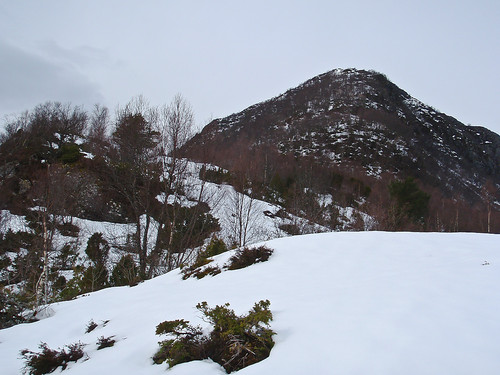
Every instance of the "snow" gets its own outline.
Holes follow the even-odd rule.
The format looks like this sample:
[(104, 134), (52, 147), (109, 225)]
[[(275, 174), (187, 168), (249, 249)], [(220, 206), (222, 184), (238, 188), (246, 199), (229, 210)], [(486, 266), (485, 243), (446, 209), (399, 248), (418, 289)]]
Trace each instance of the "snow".
[(0, 223), (2, 226), (0, 230), (9, 229), (13, 232), (26, 231), (28, 227), (28, 224), (24, 217), (12, 214), (6, 210), (0, 210)]
[[(18, 374), (23, 365), (19, 352), (25, 348), (37, 351), (39, 342), (45, 342), (53, 349), (80, 341), (85, 344), (86, 359), (70, 365), (64, 374), (165, 374), (166, 365), (153, 365), (151, 358), (158, 346), (159, 337), (154, 334), (156, 325), (162, 321), (182, 318), (206, 327), (194, 306), (205, 300), (211, 306), (228, 302), (238, 315), (245, 313), (259, 300), (269, 299), (274, 317), (270, 327), (275, 331), (275, 345), (268, 359), (239, 371), (242, 375), (257, 374), (455, 374), (500, 374), (500, 360), (498, 356), (500, 271), (499, 235), (426, 233), (340, 232), (281, 238), (265, 243), (275, 250), (269, 261), (236, 271), (226, 271), (214, 277), (183, 280), (177, 270), (135, 286), (105, 289), (70, 301), (51, 305), (51, 316), (35, 323), (19, 325), (0, 331), (0, 366), (3, 375)], [(174, 367), (168, 374), (223, 374), (223, 369), (210, 361), (188, 363)], [(114, 347), (96, 351), (96, 340), (101, 337), (113, 336), (117, 341)], [(90, 319), (100, 325), (87, 335), (85, 331)], [(222, 265), (232, 253), (224, 253), (214, 260)]]

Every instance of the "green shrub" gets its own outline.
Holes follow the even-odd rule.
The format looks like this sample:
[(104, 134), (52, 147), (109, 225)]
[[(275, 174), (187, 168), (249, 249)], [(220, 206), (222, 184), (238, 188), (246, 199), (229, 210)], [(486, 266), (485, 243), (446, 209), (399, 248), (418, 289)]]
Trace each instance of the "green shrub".
[(66, 346), (67, 350), (63, 349), (58, 351), (49, 348), (46, 343), (42, 343), (38, 346), (42, 351), (38, 353), (25, 349), (21, 351), (21, 355), (25, 362), (25, 373), (32, 375), (40, 375), (50, 373), (54, 371), (59, 367), (62, 367), (62, 370), (66, 369), (69, 362), (75, 362), (84, 356), (83, 348), (84, 344), (80, 343), (77, 343)]
[(113, 286), (122, 286), (127, 285), (132, 286), (136, 285), (139, 281), (138, 271), (134, 259), (129, 253), (128, 255), (123, 256), (113, 269), (110, 279), (110, 281)]
[(108, 284), (108, 272), (106, 266), (98, 263), (94, 266), (90, 266), (83, 271), (83, 274), (79, 284), (82, 292), (83, 293), (96, 291), (105, 288)]
[(206, 340), (200, 327), (193, 327), (188, 324), (189, 322), (182, 319), (171, 321), (165, 321), (159, 324), (156, 328), (156, 334), (161, 335), (165, 334), (174, 336), (176, 338), (166, 340), (159, 342), (160, 348), (153, 357), (153, 363), (160, 364), (166, 361), (171, 368), (178, 364), (188, 362), (194, 360), (199, 360), (208, 358), (203, 350), (206, 344)]
[(23, 311), (26, 307), (16, 298), (16, 294), (11, 293), (3, 288), (0, 288), (0, 329), (7, 328), (12, 326), (23, 322), (26, 320), (23, 316)]
[(215, 236), (211, 238), (210, 243), (209, 243), (204, 251), (200, 252), (200, 257), (208, 258), (211, 257), (221, 254), (229, 250), (223, 240)]
[(80, 147), (77, 144), (73, 143), (64, 143), (60, 149), (60, 153), (59, 157), (62, 162), (66, 164), (72, 164), (76, 162), (80, 159), (82, 155), (80, 151)]
[(67, 280), (63, 288), (59, 292), (55, 300), (61, 301), (70, 300), (81, 294), (86, 292), (82, 286), (84, 281), (82, 281), (84, 276), (85, 268), (81, 266), (75, 266), (73, 269), (73, 276), (71, 279)]
[(234, 270), (244, 268), (253, 264), (261, 262), (267, 261), (272, 254), (273, 250), (265, 246), (261, 246), (256, 248), (248, 248), (246, 247), (237, 251), (229, 260), (229, 263), (226, 267), (230, 270)]
[(237, 316), (228, 304), (210, 308), (206, 302), (199, 303), (196, 307), (204, 315), (204, 319), (214, 327), (209, 335), (204, 335), (200, 326), (194, 327), (190, 325), (188, 321), (182, 320), (166, 321), (159, 324), (156, 329), (156, 335), (168, 335), (172, 338), (159, 342), (160, 348), (153, 358), (154, 363), (160, 364), (166, 361), (171, 368), (177, 364), (196, 360), (211, 359), (223, 366), (227, 373), (238, 370), (267, 358), (274, 344), (272, 337), (275, 333), (269, 328), (269, 324), (272, 319), (272, 313), (269, 309), (270, 302), (267, 300), (256, 303), (246, 316)]
[(190, 277), (194, 276), (200, 279), (207, 275), (211, 275), (213, 276), (219, 274), (222, 270), (217, 266), (201, 268), (213, 261), (207, 258), (209, 258), (227, 251), (227, 247), (224, 241), (214, 236), (210, 242), (207, 246), (205, 250), (200, 252), (195, 262), (191, 266), (187, 267), (182, 270), (184, 280)]
[(192, 265), (188, 267), (184, 267), (182, 270), (183, 275), (183, 279), (185, 280), (190, 277), (194, 275), (198, 272), (199, 272), (200, 268), (212, 262), (213, 261), (204, 257), (198, 256), (196, 260)]
[(401, 221), (400, 217), (407, 217), (415, 223), (422, 223), (427, 215), (430, 195), (421, 190), (413, 178), (409, 177), (402, 181), (392, 181), (389, 186), (389, 191), (391, 198), (395, 203), (396, 213), (397, 218)]
[(85, 252), (91, 261), (95, 264), (103, 264), (106, 262), (110, 248), (109, 244), (103, 237), (103, 233), (96, 232), (89, 238)]
[(208, 266), (210, 267), (206, 267), (201, 270), (197, 270), (194, 274), (194, 276), (198, 279), (204, 278), (206, 275), (214, 276), (222, 272), (222, 270), (217, 266)]
[[(244, 268), (256, 263), (267, 261), (273, 252), (273, 250), (265, 246), (261, 246), (257, 248), (244, 248), (239, 250), (229, 259), (228, 263), (224, 265), (223, 269), (234, 270)], [(202, 256), (201, 252), (194, 264), (182, 270), (184, 280), (191, 277), (195, 277), (200, 279), (208, 275), (214, 276), (222, 272), (222, 269), (218, 266), (205, 266), (213, 261)]]

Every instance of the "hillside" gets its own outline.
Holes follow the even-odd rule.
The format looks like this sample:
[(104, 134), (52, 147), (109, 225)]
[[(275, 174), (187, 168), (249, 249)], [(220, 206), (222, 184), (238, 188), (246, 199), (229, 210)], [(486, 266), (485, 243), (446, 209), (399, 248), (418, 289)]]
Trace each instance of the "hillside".
[[(381, 73), (352, 69), (337, 69), (310, 79), (301, 85), (265, 102), (256, 104), (238, 113), (211, 122), (184, 147), (185, 154), (192, 158), (222, 166), (232, 171), (248, 173), (255, 184), (262, 186), (262, 195), (279, 196), (289, 206), (298, 205), (289, 198), (293, 189), (307, 189), (319, 195), (330, 194), (336, 203), (345, 206), (367, 201), (367, 208), (381, 223), (384, 219), (379, 207), (389, 206), (388, 187), (392, 181), (414, 178), (425, 192), (431, 195), (430, 210), (425, 227), (431, 230), (463, 230), (486, 231), (480, 227), (478, 212), (486, 206), (484, 188), (489, 184), (494, 187), (493, 194), (499, 202), (498, 189), (500, 182), (500, 136), (482, 127), (468, 126), (414, 98), (391, 82)], [(476, 217), (475, 221), (456, 225), (449, 212), (456, 211), (458, 206), (465, 216)], [(298, 202), (302, 210), (311, 204)], [(441, 226), (435, 224), (441, 219)]]
[[(75, 300), (53, 304), (48, 309), (50, 316), (35, 323), (19, 325), (0, 331), (0, 367), (5, 375), (19, 374), (23, 364), (19, 354), (25, 348), (37, 351), (40, 341), (55, 349), (77, 342), (84, 343), (85, 358), (67, 367), (64, 374), (165, 374), (166, 365), (153, 365), (151, 357), (158, 348), (155, 326), (163, 321), (183, 318), (206, 327), (194, 305), (205, 300), (211, 307), (229, 302), (238, 315), (248, 311), (255, 302), (269, 298), (274, 317), (270, 327), (277, 333), (270, 357), (238, 372), (242, 374), (398, 374), (499, 374), (500, 368), (497, 350), (500, 325), (496, 315), (499, 308), (498, 293), (500, 256), (498, 252), (499, 235), (364, 232), (319, 234), (282, 238), (265, 243), (275, 251), (267, 262), (205, 278), (182, 280), (178, 270), (146, 281), (134, 287), (115, 287), (84, 295)], [(225, 372), (210, 360), (177, 365), (169, 374), (221, 374)], [(96, 351), (96, 342), (100, 336), (116, 338), (114, 347)], [(91, 320), (99, 324), (93, 332), (84, 333)], [(216, 263), (224, 263), (231, 253), (216, 256)]]
[[(287, 212), (281, 205), (256, 198), (251, 188), (235, 190), (234, 177), (227, 171), (206, 163), (194, 163), (178, 156), (178, 149), (189, 137), (193, 118), (188, 105), (181, 97), (176, 97), (170, 105), (162, 108), (148, 106), (141, 97), (132, 100), (112, 118), (106, 108), (97, 106), (91, 114), (78, 107), (48, 102), (16, 117), (7, 124), (5, 132), (0, 137), (0, 329), (26, 320), (20, 313), (28, 308), (34, 311), (42, 303), (63, 301), (111, 286), (133, 285), (195, 261), (200, 253), (212, 243), (231, 248), (292, 234), (328, 231), (328, 227), (307, 219), (300, 214)], [(338, 207), (337, 229), (348, 229), (362, 217), (361, 229), (370, 229), (374, 220), (352, 207)]]

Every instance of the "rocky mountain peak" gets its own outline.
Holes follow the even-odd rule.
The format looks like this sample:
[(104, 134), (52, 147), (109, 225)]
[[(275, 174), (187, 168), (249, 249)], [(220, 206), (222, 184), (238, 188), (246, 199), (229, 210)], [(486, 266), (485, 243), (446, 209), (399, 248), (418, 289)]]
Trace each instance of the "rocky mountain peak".
[(440, 190), (444, 196), (459, 196), (470, 202), (480, 201), (481, 188), (487, 180), (500, 187), (500, 136), (484, 128), (467, 126), (455, 119), (417, 100), (388, 80), (386, 76), (374, 71), (351, 69), (336, 69), (315, 77), (273, 98), (221, 119), (214, 120), (186, 146), (185, 152), (192, 157), (200, 158), (200, 148), (211, 162), (230, 168), (234, 168), (234, 160), (251, 157), (264, 152), (277, 152), (289, 164), (291, 159), (299, 163), (301, 159), (313, 160), (320, 165), (343, 170), (361, 170), (366, 177), (381, 179), (384, 173), (395, 178), (415, 177), (424, 184)]

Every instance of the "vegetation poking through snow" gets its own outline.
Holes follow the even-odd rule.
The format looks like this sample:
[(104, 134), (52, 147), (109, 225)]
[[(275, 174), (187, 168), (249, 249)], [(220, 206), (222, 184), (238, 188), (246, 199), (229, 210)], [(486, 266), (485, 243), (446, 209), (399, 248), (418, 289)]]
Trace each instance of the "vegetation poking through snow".
[(257, 263), (267, 261), (274, 251), (266, 246), (262, 246), (254, 248), (246, 247), (237, 250), (227, 263), (221, 267), (217, 265), (211, 266), (206, 266), (214, 260), (206, 258), (203, 254), (207, 252), (202, 252), (194, 264), (182, 270), (183, 275), (183, 279), (194, 277), (200, 279), (208, 275), (214, 276), (222, 272), (223, 269), (230, 270), (234, 270), (244, 268)]
[(61, 370), (65, 370), (70, 362), (76, 362), (85, 355), (83, 350), (84, 344), (80, 343), (76, 343), (66, 346), (66, 349), (53, 350), (48, 347), (46, 343), (39, 344), (40, 352), (35, 352), (25, 349), (21, 351), (21, 355), (25, 362), (24, 372), (30, 375), (40, 375), (50, 373), (54, 371), (61, 366)]
[(271, 303), (267, 300), (261, 300), (245, 315), (239, 316), (230, 308), (228, 303), (211, 309), (206, 302), (199, 303), (196, 307), (204, 316), (204, 320), (212, 325), (212, 331), (208, 334), (204, 334), (201, 326), (193, 326), (183, 319), (163, 322), (156, 327), (156, 335), (167, 335), (172, 337), (159, 343), (160, 348), (153, 357), (153, 361), (157, 364), (167, 362), (171, 368), (178, 364), (195, 360), (211, 359), (225, 368), (227, 374), (258, 362), (268, 357), (274, 344), (273, 337), (274, 333), (270, 328), (269, 324), (273, 317), (269, 307)]
[(92, 332), (92, 331), (98, 327), (98, 324), (96, 323), (92, 320), (91, 319), (87, 325), (86, 330), (85, 332), (88, 333)]
[(107, 337), (102, 336), (98, 339), (97, 344), (97, 350), (99, 350), (110, 347), (113, 347), (116, 341), (114, 338), (113, 340), (113, 336)]
[(226, 267), (230, 270), (234, 270), (244, 268), (256, 263), (263, 262), (267, 261), (272, 254), (273, 250), (265, 246), (259, 246), (261, 247), (251, 248), (246, 247), (238, 250), (236, 252), (229, 260), (229, 262)]

